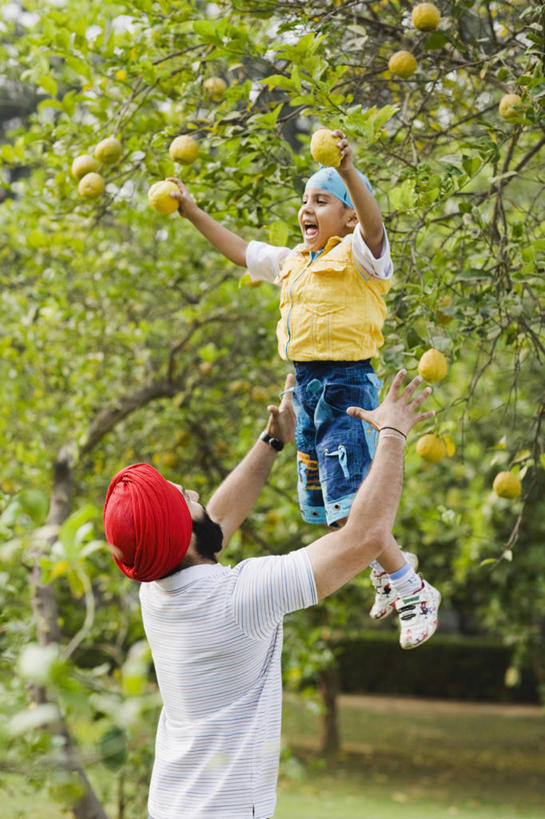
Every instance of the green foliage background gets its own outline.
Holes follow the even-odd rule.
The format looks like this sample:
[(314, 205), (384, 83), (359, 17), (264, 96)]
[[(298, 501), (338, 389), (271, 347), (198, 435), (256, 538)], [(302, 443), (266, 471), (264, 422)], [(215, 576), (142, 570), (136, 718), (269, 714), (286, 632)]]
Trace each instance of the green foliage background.
[[(253, 442), (289, 370), (276, 355), (277, 292), (265, 285), (253, 288), (179, 216), (161, 217), (147, 205), (147, 188), (158, 179), (178, 174), (202, 207), (243, 236), (291, 245), (299, 241), (295, 215), (305, 179), (315, 166), (308, 153), (309, 134), (320, 124), (343, 128), (354, 146), (359, 167), (370, 176), (388, 229), (396, 270), (378, 373), (387, 381), (401, 365), (414, 371), (422, 351), (434, 345), (449, 359), (449, 375), (434, 389), (435, 432), (452, 437), (457, 453), (435, 465), (422, 464), (409, 444), (404, 497), (396, 534), (403, 545), (419, 553), (424, 571), (458, 612), (464, 631), (488, 630), (513, 645), (515, 668), (529, 654), (542, 676), (545, 606), (544, 526), (537, 502), (543, 493), (543, 332), (544, 42), (545, 14), (537, 3), (461, 0), (439, 3), (443, 16), (438, 30), (424, 33), (411, 27), (409, 2), (235, 2), (32, 0), (0, 4), (2, 78), (0, 100), (0, 364), (4, 386), (0, 417), (2, 515), (1, 519), (2, 733), (8, 769), (22, 772), (82, 815), (83, 776), (73, 777), (62, 725), (67, 726), (85, 770), (103, 757), (141, 772), (144, 789), (152, 749), (140, 737), (154, 720), (158, 703), (139, 620), (135, 588), (115, 572), (101, 542), (100, 510), (108, 481), (126, 462), (151, 461), (173, 479), (182, 476), (206, 497)], [(316, 534), (297, 519), (293, 459), (282, 457), (255, 513), (232, 544), (229, 560), (302, 546)], [(339, 627), (359, 625), (370, 594), (364, 577), (328, 604), (289, 623), (286, 660), (287, 680), (293, 684), (333, 658), (331, 636)], [(70, 171), (72, 159), (112, 134), (124, 144), (121, 162), (103, 169), (107, 192), (97, 201), (82, 200)], [(170, 140), (189, 132), (199, 141), (199, 158), (191, 167), (174, 166), (167, 153)], [(523, 480), (523, 496), (513, 503), (491, 493), (492, 477), (502, 469), (514, 469)], [(401, 47), (413, 51), (419, 66), (410, 80), (395, 79), (387, 70), (388, 57)], [(54, 597), (58, 634), (43, 625), (36, 601), (41, 586)], [(521, 112), (507, 122), (496, 110), (504, 92), (522, 96)], [(221, 100), (206, 98), (201, 84), (209, 76), (222, 76), (229, 86)], [(58, 495), (61, 466), (68, 477), (66, 495)], [(60, 515), (47, 517), (49, 495)]]

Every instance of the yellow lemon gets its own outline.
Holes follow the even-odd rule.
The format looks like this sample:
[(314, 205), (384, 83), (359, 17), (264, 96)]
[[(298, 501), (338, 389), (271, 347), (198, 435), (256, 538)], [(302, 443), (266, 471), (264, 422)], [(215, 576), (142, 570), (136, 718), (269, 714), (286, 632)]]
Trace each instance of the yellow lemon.
[(436, 314), (436, 318), (437, 322), (441, 325), (445, 325), (449, 323), (453, 320), (454, 316), (453, 316), (442, 308), (448, 308), (451, 304), (451, 297), (447, 295), (440, 299), (438, 303), (438, 308)]
[(432, 382), (439, 381), (444, 378), (447, 372), (447, 362), (443, 354), (438, 350), (431, 348), (423, 354), (419, 362), (418, 369), (419, 374), (427, 381)]
[(199, 146), (197, 141), (192, 137), (188, 135), (182, 135), (175, 138), (171, 143), (169, 147), (169, 153), (172, 160), (187, 165), (192, 164), (197, 158), (199, 151)]
[(224, 95), (227, 87), (225, 80), (220, 77), (213, 76), (206, 79), (203, 83), (202, 87), (205, 94), (213, 99), (218, 100)]
[(249, 392), (251, 388), (251, 384), (247, 381), (243, 380), (235, 380), (229, 384), (229, 389), (232, 394), (237, 395), (241, 395), (245, 394)]
[(81, 177), (78, 187), (78, 192), (82, 197), (92, 199), (99, 197), (103, 193), (105, 186), (104, 178), (99, 174), (95, 172), (90, 172)]
[(411, 53), (405, 50), (401, 50), (394, 53), (390, 58), (388, 64), (389, 71), (393, 74), (406, 79), (413, 75), (417, 67), (417, 61)]
[(178, 457), (176, 453), (170, 452), (165, 452), (160, 455), (160, 461), (162, 465), (167, 468), (175, 468), (178, 464)]
[(517, 94), (506, 94), (501, 98), (498, 109), (501, 117), (505, 119), (508, 119), (518, 115), (521, 111), (520, 110), (522, 101), (520, 96)]
[(515, 499), (521, 494), (522, 486), (520, 479), (515, 473), (508, 471), (504, 471), (497, 474), (493, 483), (493, 491), (500, 497), (510, 499)]
[(108, 137), (97, 144), (94, 150), (94, 157), (100, 162), (106, 164), (115, 164), (120, 160), (123, 150), (121, 142), (116, 137)]
[(254, 386), (251, 390), (251, 397), (254, 402), (260, 403), (267, 404), (269, 399), (269, 395), (267, 390), (261, 386)]
[(446, 435), (443, 438), (446, 448), (447, 454), (450, 458), (455, 454), (456, 450), (456, 446), (454, 442), (450, 436)]
[(163, 180), (155, 183), (151, 186), (148, 192), (148, 204), (162, 214), (170, 214), (174, 212), (178, 209), (178, 201), (170, 196), (170, 193), (178, 191), (178, 188), (176, 184), (167, 180)]
[(413, 25), (418, 29), (426, 31), (436, 29), (441, 19), (441, 14), (438, 8), (433, 3), (424, 2), (414, 7), (412, 11), (411, 17)]
[(99, 166), (98, 161), (92, 156), (88, 154), (84, 154), (74, 158), (71, 168), (71, 172), (74, 177), (79, 180), (86, 174), (97, 170)]
[(310, 152), (313, 158), (322, 165), (336, 167), (340, 165), (342, 158), (341, 152), (337, 144), (339, 139), (333, 135), (332, 131), (326, 128), (321, 128), (313, 133), (310, 144)]
[(419, 456), (430, 462), (435, 463), (441, 460), (447, 453), (447, 447), (442, 438), (432, 433), (428, 433), (420, 438), (416, 445), (416, 451)]

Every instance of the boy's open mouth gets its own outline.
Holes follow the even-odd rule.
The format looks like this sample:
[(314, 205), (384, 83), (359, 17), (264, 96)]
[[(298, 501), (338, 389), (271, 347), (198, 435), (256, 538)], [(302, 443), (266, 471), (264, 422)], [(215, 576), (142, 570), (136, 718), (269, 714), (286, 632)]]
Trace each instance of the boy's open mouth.
[(303, 222), (303, 229), (304, 237), (310, 240), (315, 238), (318, 232), (318, 228), (316, 224), (311, 222)]

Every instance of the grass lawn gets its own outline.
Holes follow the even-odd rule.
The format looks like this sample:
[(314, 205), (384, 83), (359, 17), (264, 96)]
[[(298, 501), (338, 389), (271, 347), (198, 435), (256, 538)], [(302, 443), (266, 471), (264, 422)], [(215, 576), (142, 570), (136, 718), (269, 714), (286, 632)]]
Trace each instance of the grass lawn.
[(545, 715), (537, 709), (464, 705), (383, 698), (343, 697), (340, 712), (342, 752), (336, 760), (326, 761), (317, 754), (318, 720), (298, 699), (288, 698), (284, 710), (284, 734), (289, 740), (293, 756), (286, 759), (282, 766), (276, 819), (415, 819), (436, 819), (455, 816), (459, 819), (543, 819), (545, 815)]
[[(318, 718), (302, 699), (288, 696), (284, 708), (284, 741), (287, 747), (281, 765), (278, 804), (274, 819), (471, 819), (545, 819), (545, 713), (539, 709), (451, 703), (376, 697), (340, 697), (341, 754), (335, 759), (324, 759), (318, 752)], [(47, 793), (35, 793), (23, 777), (0, 776), (1, 818), (8, 819), (65, 819), (73, 814), (54, 803)], [(130, 788), (123, 819), (144, 819), (148, 779), (137, 783), (127, 770), (125, 779)], [(112, 819), (118, 819), (118, 810), (114, 807), (118, 776), (97, 765), (89, 771), (101, 798), (108, 792), (107, 814)], [(151, 734), (146, 744), (154, 744)]]

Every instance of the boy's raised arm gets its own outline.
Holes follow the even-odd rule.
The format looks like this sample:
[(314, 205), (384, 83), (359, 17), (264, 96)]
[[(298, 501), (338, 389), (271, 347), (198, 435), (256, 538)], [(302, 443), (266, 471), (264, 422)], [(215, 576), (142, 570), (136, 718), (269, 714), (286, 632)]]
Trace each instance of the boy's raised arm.
[(237, 235), (219, 223), (204, 211), (198, 207), (185, 186), (176, 178), (168, 178), (178, 186), (180, 192), (171, 194), (179, 203), (178, 211), (182, 218), (187, 218), (216, 249), (232, 262), (242, 267), (246, 268), (246, 256), (247, 242)]
[(341, 131), (337, 130), (332, 133), (339, 138), (339, 146), (342, 156), (341, 164), (337, 169), (343, 180), (348, 190), (356, 212), (360, 228), (364, 241), (375, 257), (379, 258), (382, 254), (384, 231), (381, 211), (373, 195), (367, 187), (353, 164), (353, 153), (350, 145)]

